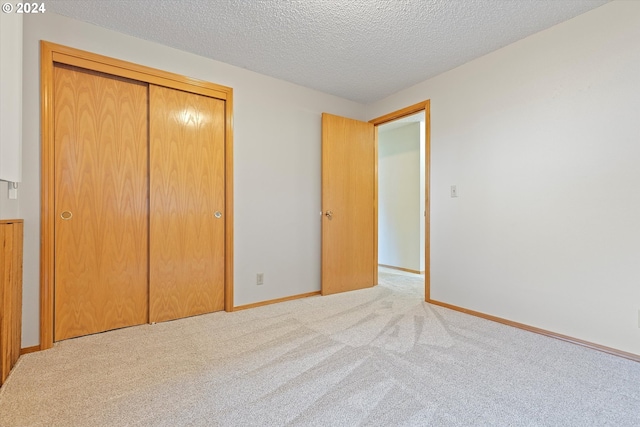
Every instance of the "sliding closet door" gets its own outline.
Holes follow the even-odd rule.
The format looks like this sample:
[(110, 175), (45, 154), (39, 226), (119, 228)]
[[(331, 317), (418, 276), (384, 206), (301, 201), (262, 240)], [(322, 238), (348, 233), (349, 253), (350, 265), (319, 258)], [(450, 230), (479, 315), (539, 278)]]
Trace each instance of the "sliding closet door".
[(148, 89), (146, 84), (65, 65), (56, 65), (54, 70), (55, 170), (55, 341), (148, 322), (148, 291), (148, 167)]
[(150, 134), (150, 294), (149, 305), (151, 322), (170, 320), (224, 309), (224, 221), (224, 178), (225, 106), (224, 101), (151, 84), (149, 94)]

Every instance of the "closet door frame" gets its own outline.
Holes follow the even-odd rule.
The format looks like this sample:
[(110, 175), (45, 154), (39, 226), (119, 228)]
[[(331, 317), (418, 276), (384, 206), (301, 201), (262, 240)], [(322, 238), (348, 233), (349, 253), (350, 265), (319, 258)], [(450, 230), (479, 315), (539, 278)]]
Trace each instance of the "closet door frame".
[(225, 243), (224, 311), (233, 311), (233, 141), (233, 89), (204, 81), (92, 53), (41, 40), (41, 88), (41, 225), (40, 268), (40, 350), (51, 348), (54, 342), (54, 280), (55, 266), (54, 259), (55, 251), (54, 228), (55, 221), (54, 202), (55, 198), (54, 119), (54, 63), (65, 64), (139, 81), (225, 100)]

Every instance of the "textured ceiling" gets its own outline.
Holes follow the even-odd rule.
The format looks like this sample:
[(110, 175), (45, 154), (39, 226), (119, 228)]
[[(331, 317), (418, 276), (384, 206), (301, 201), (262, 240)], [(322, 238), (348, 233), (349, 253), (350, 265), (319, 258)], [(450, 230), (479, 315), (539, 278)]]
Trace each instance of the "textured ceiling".
[(609, 0), (198, 0), (182, 1), (160, 0), (72, 0), (47, 0), (46, 5), (49, 11), (214, 59), (362, 103), (373, 102), (504, 46), (602, 5)]

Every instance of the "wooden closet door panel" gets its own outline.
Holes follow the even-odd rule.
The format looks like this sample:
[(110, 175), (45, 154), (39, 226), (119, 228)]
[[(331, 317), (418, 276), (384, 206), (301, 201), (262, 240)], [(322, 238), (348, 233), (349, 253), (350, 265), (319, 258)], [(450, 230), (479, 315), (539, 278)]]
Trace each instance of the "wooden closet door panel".
[(217, 218), (215, 212), (225, 213), (224, 179), (225, 101), (168, 88), (150, 85), (150, 322), (175, 319), (224, 309), (224, 216)]
[(55, 144), (55, 340), (59, 340), (148, 322), (148, 90), (146, 84), (65, 65), (56, 65), (54, 72)]

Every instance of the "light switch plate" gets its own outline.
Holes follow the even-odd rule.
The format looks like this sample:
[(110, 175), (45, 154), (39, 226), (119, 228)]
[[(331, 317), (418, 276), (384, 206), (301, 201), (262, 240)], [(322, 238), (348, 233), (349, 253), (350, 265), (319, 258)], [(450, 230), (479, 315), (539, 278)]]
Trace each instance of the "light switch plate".
[(13, 182), (8, 182), (8, 198), (14, 200), (18, 198), (18, 184)]

